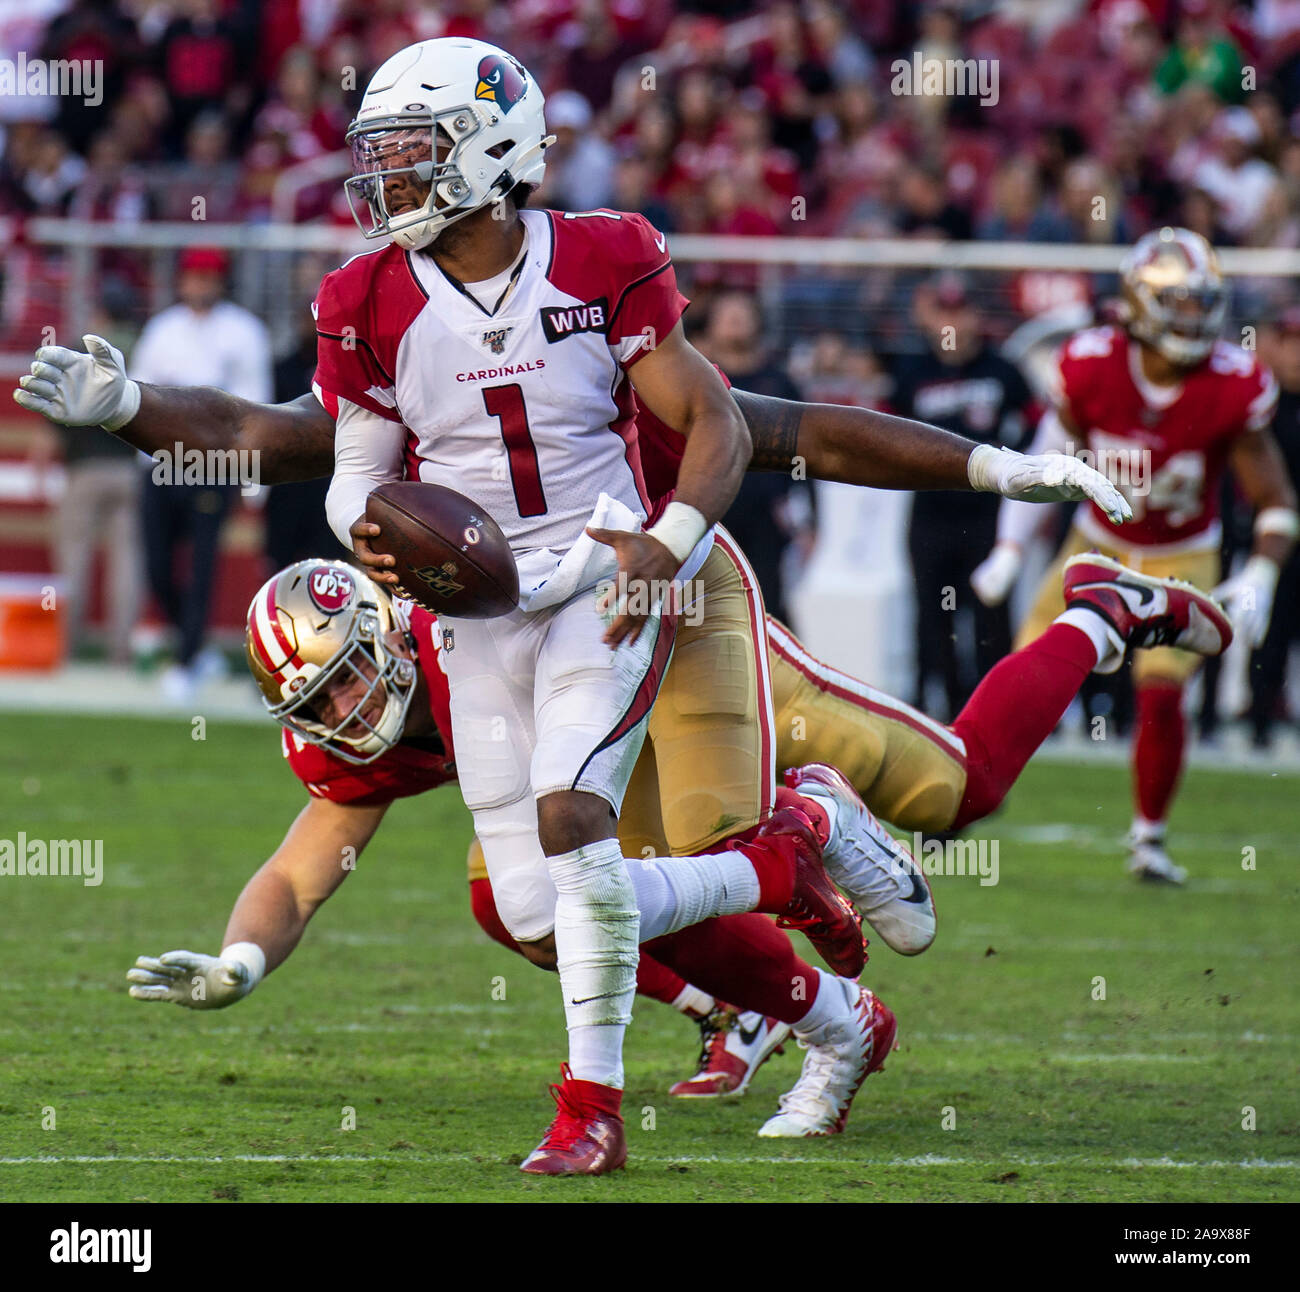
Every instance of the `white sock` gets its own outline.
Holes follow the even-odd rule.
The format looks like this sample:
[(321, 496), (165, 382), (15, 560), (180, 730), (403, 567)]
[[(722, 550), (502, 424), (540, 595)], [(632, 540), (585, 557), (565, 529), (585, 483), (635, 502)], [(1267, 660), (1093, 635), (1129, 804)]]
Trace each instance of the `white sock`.
[(853, 1012), (846, 986), (852, 988), (856, 995), (856, 985), (818, 968), (819, 986), (815, 999), (806, 1014), (791, 1026), (797, 1039), (816, 1044), (824, 1043), (818, 1034), (828, 1027), (841, 1025)]
[[(574, 1079), (590, 1081), (622, 1090), (624, 1082), (622, 1055), (625, 1026), (620, 1024), (583, 1024), (569, 1027), (569, 1067)], [(566, 995), (566, 1010), (569, 1001)]]
[(838, 844), (838, 805), (834, 797), (814, 783), (800, 785), (798, 793), (802, 796), (814, 799), (826, 813), (828, 820), (828, 838), (823, 851), (833, 852)]
[(1134, 817), (1131, 829), (1131, 837), (1134, 843), (1159, 843), (1163, 841), (1166, 831), (1165, 821), (1151, 821), (1139, 815)]
[(637, 903), (617, 838), (609, 838), (547, 859), (557, 893), (555, 927), (557, 962), (570, 1041), (570, 1067), (574, 1077), (621, 1088), (623, 1083), (622, 1050), (623, 1034), (631, 1018), (640, 941)]
[(672, 933), (708, 918), (752, 911), (758, 904), (760, 893), (757, 875), (752, 864), (736, 849), (715, 854), (667, 859), (627, 860), (626, 864), (641, 915), (641, 941), (648, 941)]
[(673, 1008), (691, 1017), (705, 1018), (712, 1012), (716, 1004), (716, 998), (687, 983), (671, 1003)]
[(1088, 638), (1097, 651), (1097, 663), (1103, 662), (1114, 650), (1122, 654), (1125, 644), (1117, 631), (1098, 613), (1083, 606), (1073, 606), (1064, 611), (1054, 622), (1074, 627)]

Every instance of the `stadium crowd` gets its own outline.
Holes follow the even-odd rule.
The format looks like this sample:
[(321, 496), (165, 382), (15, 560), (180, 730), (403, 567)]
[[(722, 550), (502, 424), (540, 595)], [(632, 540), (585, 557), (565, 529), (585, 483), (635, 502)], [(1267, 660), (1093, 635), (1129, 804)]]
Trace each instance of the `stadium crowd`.
[[(547, 91), (550, 126), (559, 137), (541, 203), (581, 210), (604, 204), (641, 209), (670, 231), (1126, 242), (1161, 222), (1192, 226), (1217, 244), (1300, 246), (1300, 142), (1292, 128), (1300, 103), (1300, 7), (1285, 0), (966, 0), (814, 0), (752, 4), (728, 0), (509, 0), (42, 0), (0, 5), (0, 56), (103, 60), (104, 102), (6, 97), (0, 213), (67, 213), (98, 219), (188, 218), (191, 194), (210, 194), (209, 219), (267, 220), (273, 186), (286, 168), (343, 148), (344, 128), (371, 71), (394, 50), (416, 39), (463, 33), (507, 46), (533, 71)], [(922, 58), (995, 60), (995, 94), (897, 93), (895, 60)], [(336, 184), (303, 190), (296, 218), (347, 220)]]
[[(1283, 0), (773, 0), (508, 0), (6, 0), (0, 3), (0, 56), (103, 61), (103, 102), (0, 96), (0, 216), (66, 215), (99, 221), (190, 220), (199, 194), (207, 221), (352, 222), (342, 191), (344, 132), (372, 70), (400, 46), (428, 37), (467, 34), (505, 46), (530, 68), (546, 90), (548, 125), (557, 137), (536, 205), (579, 210), (605, 205), (642, 212), (668, 233), (969, 239), (1124, 244), (1162, 223), (1184, 224), (1220, 246), (1300, 248), (1300, 2)], [(693, 265), (684, 276), (699, 307), (688, 317), (696, 342), (774, 394), (903, 408), (918, 368), (939, 364), (926, 339), (943, 320), (925, 316), (927, 300), (967, 314), (990, 341), (1060, 297), (1031, 274), (998, 283), (996, 300), (967, 301), (962, 283), (922, 285), (921, 276), (824, 269), (786, 275), (776, 317), (756, 309), (754, 267)], [(781, 577), (810, 546), (813, 519), (806, 497), (754, 485), (745, 499), (756, 549), (771, 604), (782, 605)], [(100, 259), (103, 324), (124, 347), (149, 314), (150, 259), (108, 252)], [(1005, 649), (1006, 623), (980, 628), (964, 662), (920, 647), (919, 671), (943, 678), (937, 708), (955, 710), (978, 674), (976, 657)], [(995, 372), (1003, 388), (985, 424), (946, 422), (969, 435), (1020, 445), (1038, 408), (1015, 373)], [(916, 59), (978, 60), (989, 75), (967, 94), (928, 93), (897, 70)], [(1289, 304), (1276, 280), (1239, 286), (1236, 317), (1265, 318)], [(1084, 305), (1097, 305), (1114, 281), (1077, 277), (1068, 287)], [(27, 318), (11, 297), (39, 278), (6, 273), (4, 319)], [(281, 361), (306, 375), (311, 340), (293, 336)], [(939, 567), (916, 570), (919, 591), (957, 576)], [(981, 371), (997, 367), (981, 345), (959, 361)], [(951, 516), (954, 550), (970, 537)]]

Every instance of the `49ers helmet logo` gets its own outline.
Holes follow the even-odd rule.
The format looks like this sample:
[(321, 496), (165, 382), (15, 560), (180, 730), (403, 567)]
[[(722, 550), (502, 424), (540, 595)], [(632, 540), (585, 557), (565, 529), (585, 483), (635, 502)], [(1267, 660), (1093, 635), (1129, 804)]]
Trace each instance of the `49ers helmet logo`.
[(329, 614), (336, 614), (351, 601), (355, 590), (354, 581), (347, 573), (334, 567), (322, 566), (312, 571), (308, 579), (308, 592), (313, 603), (323, 612)]
[(498, 55), (487, 55), (480, 60), (477, 71), (479, 77), (474, 97), (492, 101), (500, 107), (503, 113), (507, 113), (524, 95), (526, 88), (525, 77), (518, 65)]

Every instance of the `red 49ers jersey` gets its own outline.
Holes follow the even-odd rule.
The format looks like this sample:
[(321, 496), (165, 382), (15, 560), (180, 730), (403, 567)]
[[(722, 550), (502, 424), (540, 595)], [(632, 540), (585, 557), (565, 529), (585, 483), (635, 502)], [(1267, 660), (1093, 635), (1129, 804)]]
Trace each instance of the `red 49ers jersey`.
[(603, 491), (618, 499), (644, 520), (649, 510), (633, 419), (633, 396), (625, 371), (674, 328), (687, 303), (678, 288), (664, 238), (641, 215), (604, 211), (577, 213), (523, 210), (526, 245), (517, 279), (491, 315), (442, 272), (432, 257), (391, 246), (353, 259), (323, 280), (315, 306), (319, 340), (315, 384), (325, 405), (344, 398), (407, 428), (406, 477), (450, 486), (472, 498), (500, 524), (516, 554), (545, 547), (562, 554), (577, 539)]
[(1080, 529), (1095, 541), (1148, 547), (1197, 548), (1218, 542), (1220, 482), (1230, 448), (1239, 434), (1268, 426), (1277, 401), (1277, 387), (1270, 371), (1248, 350), (1218, 340), (1208, 359), (1167, 392), (1141, 379), (1137, 346), (1119, 326), (1106, 326), (1083, 331), (1066, 342), (1060, 358), (1056, 402), (1087, 442), (1072, 446), (1074, 453), (1085, 447), (1095, 456), (1094, 462), (1126, 496), (1134, 511), (1134, 521), (1117, 527), (1091, 502), (1075, 519)]
[(292, 769), (312, 795), (345, 805), (374, 806), (387, 804), (398, 798), (417, 795), (455, 779), (454, 755), (451, 740), (448, 682), (440, 661), (441, 631), (434, 616), (416, 606), (411, 608), (410, 627), (416, 641), (418, 663), (428, 687), (431, 713), (442, 741), (443, 753), (424, 743), (402, 741), (367, 765), (352, 765), (322, 747), (306, 743), (286, 729), (282, 730), (283, 751)]

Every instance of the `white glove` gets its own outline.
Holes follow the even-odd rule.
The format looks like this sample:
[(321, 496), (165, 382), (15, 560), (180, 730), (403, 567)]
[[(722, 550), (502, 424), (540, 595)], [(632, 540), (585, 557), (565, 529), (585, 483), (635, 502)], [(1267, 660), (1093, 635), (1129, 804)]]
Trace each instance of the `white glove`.
[[(251, 992), (262, 975), (256, 964), (247, 963), (244, 958), (227, 954), (235, 948), (229, 948), (219, 958), (183, 950), (170, 951), (157, 958), (140, 955), (126, 976), (130, 983), (129, 994), (134, 999), (146, 1001), (168, 1001), (191, 1009), (218, 1009), (231, 1005)], [(248, 948), (252, 944), (240, 943), (239, 948)]]
[(1252, 555), (1238, 574), (1226, 580), (1213, 590), (1212, 595), (1221, 602), (1236, 630), (1252, 648), (1261, 645), (1268, 630), (1279, 572), (1278, 564), (1266, 556)]
[(117, 430), (135, 417), (139, 409), (141, 398), (140, 385), (126, 376), (124, 356), (103, 338), (87, 334), (82, 338), (88, 352), (84, 354), (61, 346), (44, 346), (36, 351), (29, 374), (20, 378), (19, 388), (12, 393), (15, 402), (60, 424), (68, 426), (100, 426), (109, 430)]
[(1023, 563), (1023, 557), (1020, 547), (1014, 543), (999, 540), (995, 545), (989, 555), (970, 575), (970, 584), (980, 601), (986, 606), (996, 606), (1005, 601), (1015, 584)]
[(968, 477), (973, 488), (1028, 502), (1093, 501), (1116, 525), (1132, 519), (1132, 509), (1118, 489), (1100, 473), (1073, 456), (1062, 454), (1026, 455), (984, 444), (972, 451), (968, 460)]

